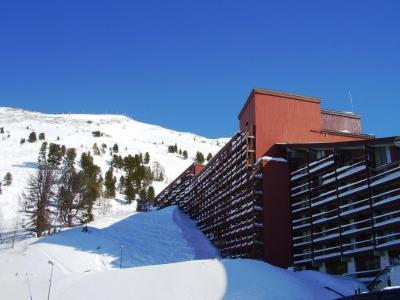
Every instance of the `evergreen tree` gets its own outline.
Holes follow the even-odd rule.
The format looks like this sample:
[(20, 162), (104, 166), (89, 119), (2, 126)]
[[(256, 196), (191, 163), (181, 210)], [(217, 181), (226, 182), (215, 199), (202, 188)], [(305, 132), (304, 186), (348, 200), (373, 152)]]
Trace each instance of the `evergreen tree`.
[(12, 179), (13, 181), (12, 174), (9, 172), (7, 172), (6, 175), (5, 175), (3, 180), (4, 186), (8, 186), (12, 184)]
[(147, 193), (145, 189), (141, 189), (139, 192), (139, 199), (143, 200), (147, 200)]
[(45, 140), (45, 133), (41, 132), (43, 133), (39, 133), (39, 137), (38, 135), (39, 140)]
[(118, 153), (119, 152), (119, 148), (117, 144), (114, 144), (113, 148), (112, 149), (113, 153)]
[(182, 151), (183, 150), (179, 149), (179, 155), (182, 155)]
[(210, 152), (207, 156), (207, 161), (210, 161), (212, 158), (213, 157), (211, 153)]
[(188, 153), (185, 149), (183, 152), (183, 156), (185, 160), (186, 159), (188, 158)]
[(200, 164), (203, 164), (205, 160), (204, 157), (204, 155), (200, 152), (198, 151), (196, 154), (196, 162)]
[(60, 183), (58, 191), (58, 205), (60, 221), (67, 226), (70, 227), (77, 221), (82, 218), (84, 206), (84, 183), (85, 176), (83, 171), (76, 172), (74, 165), (75, 165), (76, 151), (74, 148), (67, 148), (61, 169), (61, 174)]
[(20, 143), (21, 145), (25, 143), (25, 138), (21, 138)]
[(37, 141), (36, 133), (34, 131), (30, 133), (28, 140), (29, 143), (33, 143)]
[(93, 150), (93, 154), (96, 155), (100, 155), (100, 150), (97, 145), (97, 143), (94, 143), (92, 148)]
[(63, 157), (61, 148), (59, 144), (50, 143), (49, 147), (48, 156), (47, 162), (52, 166), (55, 168), (56, 168), (60, 165), (62, 157)]
[(149, 186), (147, 193), (147, 198), (150, 200), (154, 200), (155, 196), (155, 191), (153, 186)]
[(96, 130), (98, 131), (93, 131), (92, 133), (93, 137), (101, 137), (103, 135), (100, 131)]
[(121, 175), (120, 179), (119, 188), (120, 193), (122, 193), (124, 189), (125, 185), (125, 177)]
[(105, 189), (105, 197), (107, 198), (111, 198), (115, 197), (116, 191), (115, 185), (116, 183), (115, 179), (113, 175), (113, 169), (111, 166), (107, 172), (106, 171), (105, 178), (105, 183), (104, 181)]
[(82, 153), (81, 160), (81, 165), (84, 177), (83, 179), (84, 183), (83, 188), (83, 205), (85, 209), (85, 215), (80, 222), (86, 223), (92, 221), (93, 219), (92, 209), (95, 202), (99, 197), (101, 193), (102, 189), (102, 178), (100, 172), (100, 168), (93, 163), (93, 159), (90, 155), (90, 152), (86, 153)]
[(136, 192), (132, 182), (128, 175), (125, 180), (124, 189), (124, 193), (128, 202), (128, 204), (131, 204), (133, 200), (134, 200), (136, 196)]
[(47, 164), (47, 160), (46, 156), (47, 152), (47, 142), (43, 142), (39, 151), (38, 162), (39, 167), (44, 165)]
[(147, 164), (150, 162), (150, 156), (148, 152), (146, 152), (145, 155), (144, 159), (144, 163)]
[(56, 182), (55, 170), (51, 168), (48, 168), (46, 162), (41, 164), (39, 164), (35, 174), (30, 177), (28, 181), (27, 189), (23, 196), (25, 200), (25, 212), (29, 214), (30, 220), (27, 225), (27, 229), (36, 233), (38, 237), (42, 236), (44, 232), (50, 228), (50, 201), (54, 194), (54, 189)]
[(62, 145), (60, 151), (61, 156), (63, 157), (66, 153), (66, 149), (65, 145)]

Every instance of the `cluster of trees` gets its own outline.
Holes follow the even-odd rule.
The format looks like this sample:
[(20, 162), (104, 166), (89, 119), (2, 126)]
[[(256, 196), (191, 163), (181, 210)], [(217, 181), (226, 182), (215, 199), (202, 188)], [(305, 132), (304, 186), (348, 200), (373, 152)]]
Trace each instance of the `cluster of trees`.
[(24, 209), (31, 218), (27, 225), (27, 229), (35, 233), (39, 237), (49, 230), (57, 224), (70, 227), (80, 223), (83, 224), (93, 220), (93, 206), (95, 202), (100, 196), (102, 192), (102, 180), (100, 168), (93, 163), (93, 159), (89, 153), (83, 153), (80, 160), (81, 170), (76, 170), (75, 166), (75, 162), (77, 154), (74, 148), (66, 148), (57, 144), (50, 144), (49, 147), (45, 141), (40, 148), (38, 159), (38, 170), (29, 178), (26, 190), (23, 195), (24, 201)]
[[(205, 162), (205, 158), (202, 152), (198, 151), (196, 153), (195, 161), (198, 163), (203, 164)], [(213, 157), (211, 153), (210, 152), (207, 156), (207, 161), (210, 161)]]
[(172, 145), (168, 146), (168, 153), (176, 153), (183, 156), (185, 160), (186, 159), (188, 158), (188, 152), (185, 150), (180, 149), (179, 147), (179, 150), (177, 144), (174, 145)]
[[(37, 139), (44, 141), (42, 140), (45, 140), (45, 133), (41, 132), (42, 133), (39, 133), (38, 139), (35, 131), (33, 131), (29, 134), (28, 138), (28, 142), (30, 143), (34, 143), (38, 140)], [(20, 144), (24, 144), (26, 140), (25, 138), (21, 138), (20, 143)], [(0, 132), (0, 133), (4, 133), (4, 128), (0, 128), (0, 131), (3, 130), (3, 132)], [(27, 128), (29, 128), (28, 126)]]
[[(5, 130), (4, 127), (0, 127), (0, 134), (5, 134)], [(10, 134), (8, 131), (7, 133), (7, 138), (11, 137), (10, 136)]]
[(111, 167), (125, 171), (125, 175), (121, 175), (119, 182), (119, 191), (124, 194), (128, 203), (130, 203), (137, 198), (143, 201), (152, 201), (155, 196), (154, 188), (151, 185), (154, 179), (152, 169), (144, 164), (149, 164), (150, 156), (147, 152), (143, 157), (142, 153), (134, 155), (135, 156), (129, 155), (123, 158), (122, 156), (114, 155), (111, 163)]
[(103, 133), (97, 130), (98, 131), (92, 131), (93, 138), (94, 137), (99, 137), (103, 136)]

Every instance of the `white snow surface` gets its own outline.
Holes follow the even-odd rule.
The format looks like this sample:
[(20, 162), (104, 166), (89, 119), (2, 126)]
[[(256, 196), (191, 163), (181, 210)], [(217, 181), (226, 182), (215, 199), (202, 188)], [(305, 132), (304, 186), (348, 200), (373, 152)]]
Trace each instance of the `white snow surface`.
[[(47, 261), (52, 261), (54, 265), (51, 293), (50, 299), (94, 299), (99, 300), (104, 299), (336, 299), (339, 295), (325, 288), (326, 286), (346, 295), (352, 294), (357, 287), (363, 288), (361, 284), (349, 278), (338, 277), (311, 271), (294, 272), (276, 267), (260, 261), (243, 259), (232, 260), (219, 258), (217, 252), (205, 236), (196, 228), (195, 223), (179, 211), (175, 205), (161, 210), (144, 213), (119, 214), (119, 216), (101, 216), (90, 224), (88, 233), (83, 233), (80, 227), (66, 230), (45, 238), (37, 239), (32, 238), (17, 242), (13, 250), (4, 244), (0, 250), (0, 285), (2, 299), (29, 299), (28, 278), (30, 285), (33, 299), (45, 299), (47, 295), (51, 266)], [(120, 259), (122, 245), (122, 267), (120, 270)]]
[[(47, 143), (56, 143), (77, 149), (78, 159), (83, 151), (91, 151), (95, 142), (99, 147), (104, 143), (110, 148), (117, 142), (121, 156), (149, 152), (151, 158), (150, 165), (157, 161), (165, 170), (166, 178), (164, 182), (154, 182), (156, 192), (160, 191), (193, 162), (196, 151), (215, 154), (229, 139), (209, 139), (189, 133), (184, 133), (138, 122), (124, 116), (114, 115), (90, 115), (68, 114), (52, 115), (0, 107), (0, 127), (4, 127), (5, 133), (0, 135), (0, 181), (8, 171), (13, 175), (13, 185), (4, 187), (0, 199), (0, 231), (7, 242), (0, 245), (0, 298), (9, 300), (20, 299), (29, 299), (29, 285), (32, 293), (32, 299), (47, 299), (51, 267), (50, 260), (54, 265), (50, 299), (175, 299), (335, 299), (340, 296), (324, 287), (329, 287), (344, 295), (351, 295), (358, 286), (364, 289), (361, 284), (348, 278), (332, 276), (315, 272), (293, 272), (272, 266), (261, 261), (220, 259), (217, 251), (191, 220), (174, 207), (146, 213), (135, 213), (135, 205), (127, 205), (122, 195), (107, 201), (103, 199), (96, 204), (95, 219), (89, 226), (89, 233), (82, 232), (81, 227), (71, 228), (43, 238), (19, 238), (11, 249), (10, 235), (25, 216), (18, 212), (18, 200), (24, 189), (30, 174), (34, 171), (41, 142), (20, 144), (21, 137), (27, 139), (30, 132), (35, 131), (37, 135), (44, 131)], [(107, 150), (102, 156), (94, 156), (95, 163), (106, 173), (112, 158)], [(167, 147), (176, 143), (183, 150), (188, 150), (189, 159), (185, 160), (180, 155), (167, 153)], [(100, 130), (105, 135), (98, 138), (92, 137), (92, 131)]]
[[(94, 156), (94, 163), (101, 167), (103, 174), (108, 170), (112, 158), (108, 149), (117, 143), (119, 147), (119, 155), (125, 156), (148, 152), (150, 156), (150, 167), (157, 161), (165, 170), (165, 182), (153, 182), (156, 194), (164, 188), (191, 164), (194, 162), (196, 152), (201, 151), (205, 156), (209, 153), (215, 154), (228, 140), (227, 138), (215, 139), (210, 139), (190, 133), (179, 132), (160, 127), (139, 122), (125, 116), (119, 115), (62, 114), (47, 114), (6, 107), (0, 107), (0, 127), (4, 127), (5, 133), (0, 135), (0, 182), (8, 171), (13, 175), (13, 184), (7, 187), (3, 186), (3, 191), (0, 195), (0, 228), (10, 229), (15, 226), (18, 208), (18, 199), (21, 195), (25, 187), (30, 174), (35, 170), (39, 151), (42, 141), (20, 145), (21, 138), (28, 140), (29, 134), (34, 130), (38, 138), (39, 133), (45, 133), (47, 143), (63, 144), (68, 148), (76, 148), (78, 162), (82, 152), (92, 151), (93, 144), (97, 143), (99, 149), (104, 142), (108, 147), (106, 153), (99, 156)], [(185, 160), (181, 155), (168, 153), (167, 147), (176, 143), (179, 149), (188, 151), (189, 158)], [(93, 137), (92, 132), (98, 130), (105, 135), (101, 137)], [(118, 179), (122, 174), (115, 173)], [(119, 195), (120, 200), (123, 200), (123, 196)]]

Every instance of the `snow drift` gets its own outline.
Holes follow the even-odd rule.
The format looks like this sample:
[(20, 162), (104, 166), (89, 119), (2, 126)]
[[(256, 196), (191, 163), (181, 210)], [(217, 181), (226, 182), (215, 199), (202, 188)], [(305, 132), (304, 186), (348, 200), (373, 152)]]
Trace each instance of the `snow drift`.
[(314, 272), (303, 272), (297, 273), (275, 267), (260, 261), (250, 260), (230, 260), (220, 259), (217, 252), (207, 239), (196, 227), (193, 221), (179, 211), (177, 207), (170, 207), (162, 210), (145, 213), (136, 213), (123, 217), (104, 217), (90, 224), (88, 233), (82, 232), (81, 228), (68, 229), (54, 235), (39, 239), (30, 239), (16, 243), (15, 249), (0, 249), (0, 285), (3, 299), (26, 299), (29, 295), (27, 281), (29, 277), (33, 299), (42, 299), (46, 297), (50, 272), (49, 260), (54, 263), (53, 283), (51, 293), (51, 299), (286, 299), (335, 299), (340, 296), (324, 287), (329, 287), (342, 294), (351, 295), (359, 285), (356, 281)]

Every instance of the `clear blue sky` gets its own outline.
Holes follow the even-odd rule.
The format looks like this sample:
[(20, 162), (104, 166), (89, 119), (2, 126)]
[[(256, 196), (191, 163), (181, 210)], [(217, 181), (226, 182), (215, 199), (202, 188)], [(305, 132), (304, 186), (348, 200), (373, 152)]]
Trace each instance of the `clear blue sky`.
[(351, 111), (348, 90), (352, 93), (355, 110), (364, 116), (364, 131), (382, 136), (400, 135), (400, 0), (372, 1), (365, 0), (309, 1), (233, 1), (229, 0), (177, 1), (103, 1), (99, 0), (59, 1), (15, 1), (0, 1), (0, 105), (18, 107), (47, 112), (124, 113), (138, 120), (184, 131), (190, 131), (211, 137), (228, 136), (237, 130), (237, 114), (253, 87), (269, 88), (321, 97), (325, 108)]

